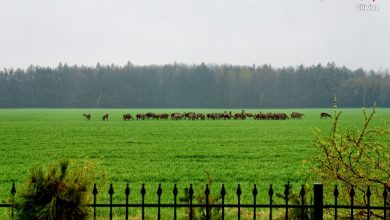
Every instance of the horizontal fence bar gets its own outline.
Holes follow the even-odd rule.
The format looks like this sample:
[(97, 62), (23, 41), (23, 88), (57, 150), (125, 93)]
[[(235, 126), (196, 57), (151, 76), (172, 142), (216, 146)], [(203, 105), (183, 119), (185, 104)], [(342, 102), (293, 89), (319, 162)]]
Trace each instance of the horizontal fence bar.
[[(118, 208), (132, 207), (136, 208), (138, 207), (155, 208), (159, 207), (170, 208), (187, 208), (191, 206), (188, 204), (156, 204), (152, 203), (143, 205), (138, 203), (136, 204), (111, 204), (113, 205), (107, 204), (89, 204), (86, 206), (93, 207), (103, 207), (108, 208), (112, 206)], [(239, 207), (246, 208), (254, 208), (252, 207), (261, 208), (286, 208), (286, 205), (282, 205), (272, 204), (272, 207), (268, 204), (239, 204), (241, 205), (235, 204), (207, 204), (209, 205), (203, 204), (192, 204), (191, 207), (208, 207), (223, 208), (221, 207), (230, 208), (235, 208)], [(349, 209), (352, 207), (349, 205), (324, 205), (323, 208), (326, 209), (340, 208), (343, 209)], [(314, 208), (314, 205), (290, 205), (289, 203), (288, 208)], [(384, 210), (384, 206), (370, 206), (370, 209), (375, 210)], [(367, 209), (369, 206), (354, 206), (354, 209)], [(390, 211), (390, 206), (385, 209)]]
[[(128, 207), (132, 207), (136, 208), (138, 207), (155, 208), (159, 207), (170, 208), (175, 208), (173, 207), (182, 208), (188, 208), (191, 206), (188, 204), (175, 204), (177, 205), (171, 204), (143, 204), (145, 205), (139, 204), (128, 204), (126, 207), (126, 204), (98, 204), (94, 205), (92, 204), (87, 205), (90, 207), (105, 207), (107, 208), (112, 207), (123, 208)], [(269, 204), (265, 205), (259, 204), (254, 205), (252, 204), (223, 204), (225, 205), (219, 204), (192, 204), (191, 207), (195, 207), (196, 208), (201, 207), (206, 208), (206, 206), (208, 207), (223, 208), (221, 207), (230, 208), (235, 208), (239, 207), (246, 208), (254, 208), (252, 207), (261, 208), (270, 208)], [(274, 205), (273, 203), (272, 208), (286, 208), (286, 205)], [(303, 206), (301, 205), (288, 205), (288, 208), (300, 208)], [(305, 206), (302, 207), (306, 208), (312, 208), (315, 206), (313, 205), (309, 205)], [(350, 208), (350, 206), (347, 207)], [(380, 208), (383, 209), (383, 207)], [(367, 208), (366, 206), (365, 209)]]
[[(324, 209), (332, 209), (337, 208), (346, 209), (350, 209), (351, 207), (351, 205), (323, 205)], [(356, 209), (365, 209), (369, 208), (373, 210), (384, 210), (384, 207), (382, 206), (360, 206), (354, 205), (353, 208)], [(385, 207), (387, 208), (385, 209), (390, 211), (390, 207)]]

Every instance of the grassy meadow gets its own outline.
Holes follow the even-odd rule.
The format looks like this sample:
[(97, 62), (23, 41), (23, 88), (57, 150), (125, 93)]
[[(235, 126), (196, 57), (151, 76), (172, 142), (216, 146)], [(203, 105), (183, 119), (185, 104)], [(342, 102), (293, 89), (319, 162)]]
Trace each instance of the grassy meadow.
[[(267, 120), (181, 120), (177, 121), (169, 120), (122, 121), (122, 114), (148, 112), (165, 113), (194, 111), (198, 113), (223, 112), (225, 110), (209, 109), (0, 109), (0, 200), (4, 201), (9, 194), (12, 182), (17, 183), (17, 191), (26, 179), (32, 167), (40, 165), (45, 166), (55, 163), (64, 158), (76, 161), (80, 164), (87, 162), (95, 164), (96, 172), (96, 181), (102, 194), (98, 199), (107, 200), (109, 183), (113, 183), (115, 191), (114, 199), (123, 202), (125, 183), (131, 184), (131, 202), (139, 202), (141, 184), (146, 183), (146, 201), (155, 202), (158, 183), (162, 183), (164, 203), (172, 201), (172, 184), (177, 183), (180, 195), (183, 195), (183, 190), (190, 182), (194, 184), (197, 193), (207, 181), (206, 170), (213, 179), (212, 194), (219, 192), (223, 182), (228, 192), (227, 200), (231, 202), (236, 201), (235, 193), (237, 184), (241, 184), (244, 202), (251, 201), (251, 188), (256, 182), (259, 192), (260, 202), (267, 202), (268, 187), (272, 183), (276, 192), (283, 192), (283, 185), (290, 180), (298, 193), (301, 184), (307, 182), (311, 185), (317, 176), (310, 175), (304, 161), (317, 153), (312, 143), (314, 130), (318, 128), (326, 136), (333, 120), (320, 118), (321, 111), (333, 114), (333, 109), (267, 109), (262, 112), (284, 112), (288, 114), (295, 110), (305, 114), (302, 120), (283, 120), (279, 121)], [(363, 123), (362, 109), (342, 109), (341, 125), (351, 128), (358, 127)], [(390, 117), (390, 109), (378, 109), (374, 123), (380, 124)], [(90, 121), (82, 117), (82, 113), (89, 113), (93, 116)], [(105, 112), (109, 113), (109, 121), (102, 121), (101, 117)], [(246, 110), (255, 113), (261, 110)], [(241, 112), (237, 109), (232, 112)]]

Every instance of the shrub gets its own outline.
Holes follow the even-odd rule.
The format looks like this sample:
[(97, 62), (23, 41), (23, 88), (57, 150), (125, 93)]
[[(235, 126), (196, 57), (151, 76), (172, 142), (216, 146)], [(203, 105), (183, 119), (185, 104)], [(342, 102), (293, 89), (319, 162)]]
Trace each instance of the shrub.
[(81, 169), (74, 165), (74, 170), (69, 170), (69, 161), (61, 161), (57, 166), (49, 166), (48, 171), (44, 172), (40, 167), (33, 169), (24, 189), (21, 194), (19, 201), (17, 201), (17, 218), (25, 220), (79, 220), (86, 219), (88, 215), (88, 208), (86, 205), (88, 202), (88, 188), (93, 180), (94, 174), (88, 166), (85, 166)]
[[(375, 115), (375, 104), (370, 114), (363, 110), (364, 116), (364, 120), (360, 129), (351, 130), (349, 129), (341, 129), (339, 125), (339, 120), (341, 112), (337, 110), (335, 104), (334, 118), (331, 130), (329, 136), (324, 137), (318, 133), (315, 134), (315, 140), (314, 144), (319, 152), (311, 161), (312, 169), (314, 173), (319, 174), (323, 183), (330, 185), (338, 182), (340, 191), (344, 192), (348, 192), (352, 189), (361, 194), (354, 197), (354, 205), (367, 205), (366, 193), (369, 186), (376, 186), (371, 189), (372, 196), (371, 203), (383, 204), (383, 198), (382, 193), (385, 193), (390, 187), (390, 144), (389, 146), (390, 130), (387, 125), (381, 126), (372, 126), (371, 123)], [(341, 193), (339, 200), (348, 204), (350, 201), (349, 193)], [(362, 210), (356, 215), (367, 215), (366, 210)], [(389, 198), (385, 203), (389, 204)]]

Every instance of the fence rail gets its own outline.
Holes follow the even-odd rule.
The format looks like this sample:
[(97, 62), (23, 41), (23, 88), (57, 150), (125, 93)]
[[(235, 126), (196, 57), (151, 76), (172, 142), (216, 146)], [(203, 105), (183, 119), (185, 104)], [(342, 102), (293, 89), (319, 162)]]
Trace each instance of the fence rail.
[[(205, 202), (201, 204), (199, 203), (194, 203), (194, 191), (191, 183), (188, 189), (188, 197), (185, 203), (178, 203), (178, 191), (176, 183), (172, 191), (173, 197), (173, 203), (161, 203), (161, 196), (163, 192), (160, 183), (157, 189), (157, 203), (145, 203), (145, 199), (146, 191), (144, 183), (140, 191), (141, 197), (141, 203), (129, 203), (130, 191), (129, 183), (125, 189), (125, 203), (119, 204), (113, 203), (114, 188), (111, 183), (108, 191), (110, 203), (106, 204), (101, 204), (97, 203), (97, 197), (99, 193), (95, 183), (92, 193), (93, 195), (93, 203), (87, 205), (93, 209), (93, 219), (96, 219), (97, 215), (96, 208), (109, 208), (109, 220), (113, 219), (113, 208), (125, 208), (125, 219), (128, 220), (129, 216), (129, 208), (141, 208), (141, 218), (145, 220), (145, 208), (157, 208), (157, 220), (161, 219), (161, 208), (173, 208), (173, 219), (176, 220), (178, 215), (177, 208), (189, 208), (188, 216), (190, 220), (194, 219), (194, 208), (204, 208), (205, 219), (211, 219), (211, 214), (212, 208), (219, 208), (221, 212), (220, 218), (225, 220), (225, 208), (237, 208), (237, 219), (241, 220), (241, 208), (253, 208), (253, 219), (256, 220), (257, 216), (257, 209), (268, 209), (269, 213), (269, 219), (273, 220), (273, 209), (284, 209), (284, 218), (289, 220), (289, 210), (296, 209), (299, 213), (298, 219), (307, 219), (307, 213), (310, 208), (311, 212), (311, 217), (317, 220), (322, 220), (324, 216), (324, 210), (333, 209), (333, 213), (334, 219), (338, 219), (340, 209), (349, 211), (349, 219), (355, 219), (356, 215), (356, 210), (364, 210), (365, 218), (369, 220), (373, 217), (373, 209), (378, 211), (374, 217), (381, 218), (386, 220), (390, 219), (388, 213), (390, 210), (388, 202), (388, 193), (390, 190), (388, 187), (384, 187), (382, 195), (383, 199), (383, 206), (371, 206), (370, 202), (371, 198), (371, 190), (369, 186), (365, 193), (365, 197), (367, 205), (354, 205), (355, 192), (353, 187), (349, 193), (350, 205), (338, 205), (339, 192), (336, 185), (333, 194), (334, 204), (330, 205), (324, 203), (323, 185), (319, 183), (314, 184), (313, 188), (314, 196), (314, 204), (306, 204), (305, 200), (306, 190), (303, 184), (299, 193), (300, 204), (290, 204), (289, 197), (292, 193), (290, 192), (291, 186), (288, 182), (284, 187), (284, 204), (274, 204), (274, 191), (271, 184), (268, 192), (269, 200), (269, 204), (258, 204), (257, 199), (258, 191), (255, 183), (252, 191), (253, 203), (249, 204), (241, 204), (241, 188), (239, 183), (236, 192), (237, 203), (231, 204), (225, 204), (226, 191), (223, 183), (222, 185), (220, 195), (221, 202), (217, 203), (213, 203), (210, 199), (210, 190), (207, 183), (204, 193)], [(13, 202), (16, 193), (15, 184), (12, 184), (11, 193), (11, 203), (7, 204), (0, 204), (0, 208), (10, 208), (10, 219), (14, 219), (15, 205)]]

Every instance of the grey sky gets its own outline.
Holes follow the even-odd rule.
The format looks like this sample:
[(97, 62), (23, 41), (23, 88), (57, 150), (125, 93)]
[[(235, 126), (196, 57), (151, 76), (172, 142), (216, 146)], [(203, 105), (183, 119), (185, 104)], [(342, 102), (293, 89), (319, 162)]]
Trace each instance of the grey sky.
[[(125, 64), (128, 60), (137, 65), (152, 64), (163, 64), (177, 62), (190, 64), (203, 62), (220, 64), (227, 63), (247, 65), (267, 63), (276, 66), (296, 66), (300, 64), (309, 65), (333, 61), (338, 65), (345, 65), (350, 68), (383, 69), (390, 67), (390, 1), (380, 0), (317, 0), (166, 0), (141, 0), (135, 1), (113, 0), (0, 0), (0, 68), (19, 67), (25, 68), (30, 64), (46, 66), (57, 66), (60, 61), (70, 64), (81, 64), (93, 66), (98, 62), (105, 64)], [(376, 4), (380, 10), (360, 12), (356, 10), (356, 4)]]

